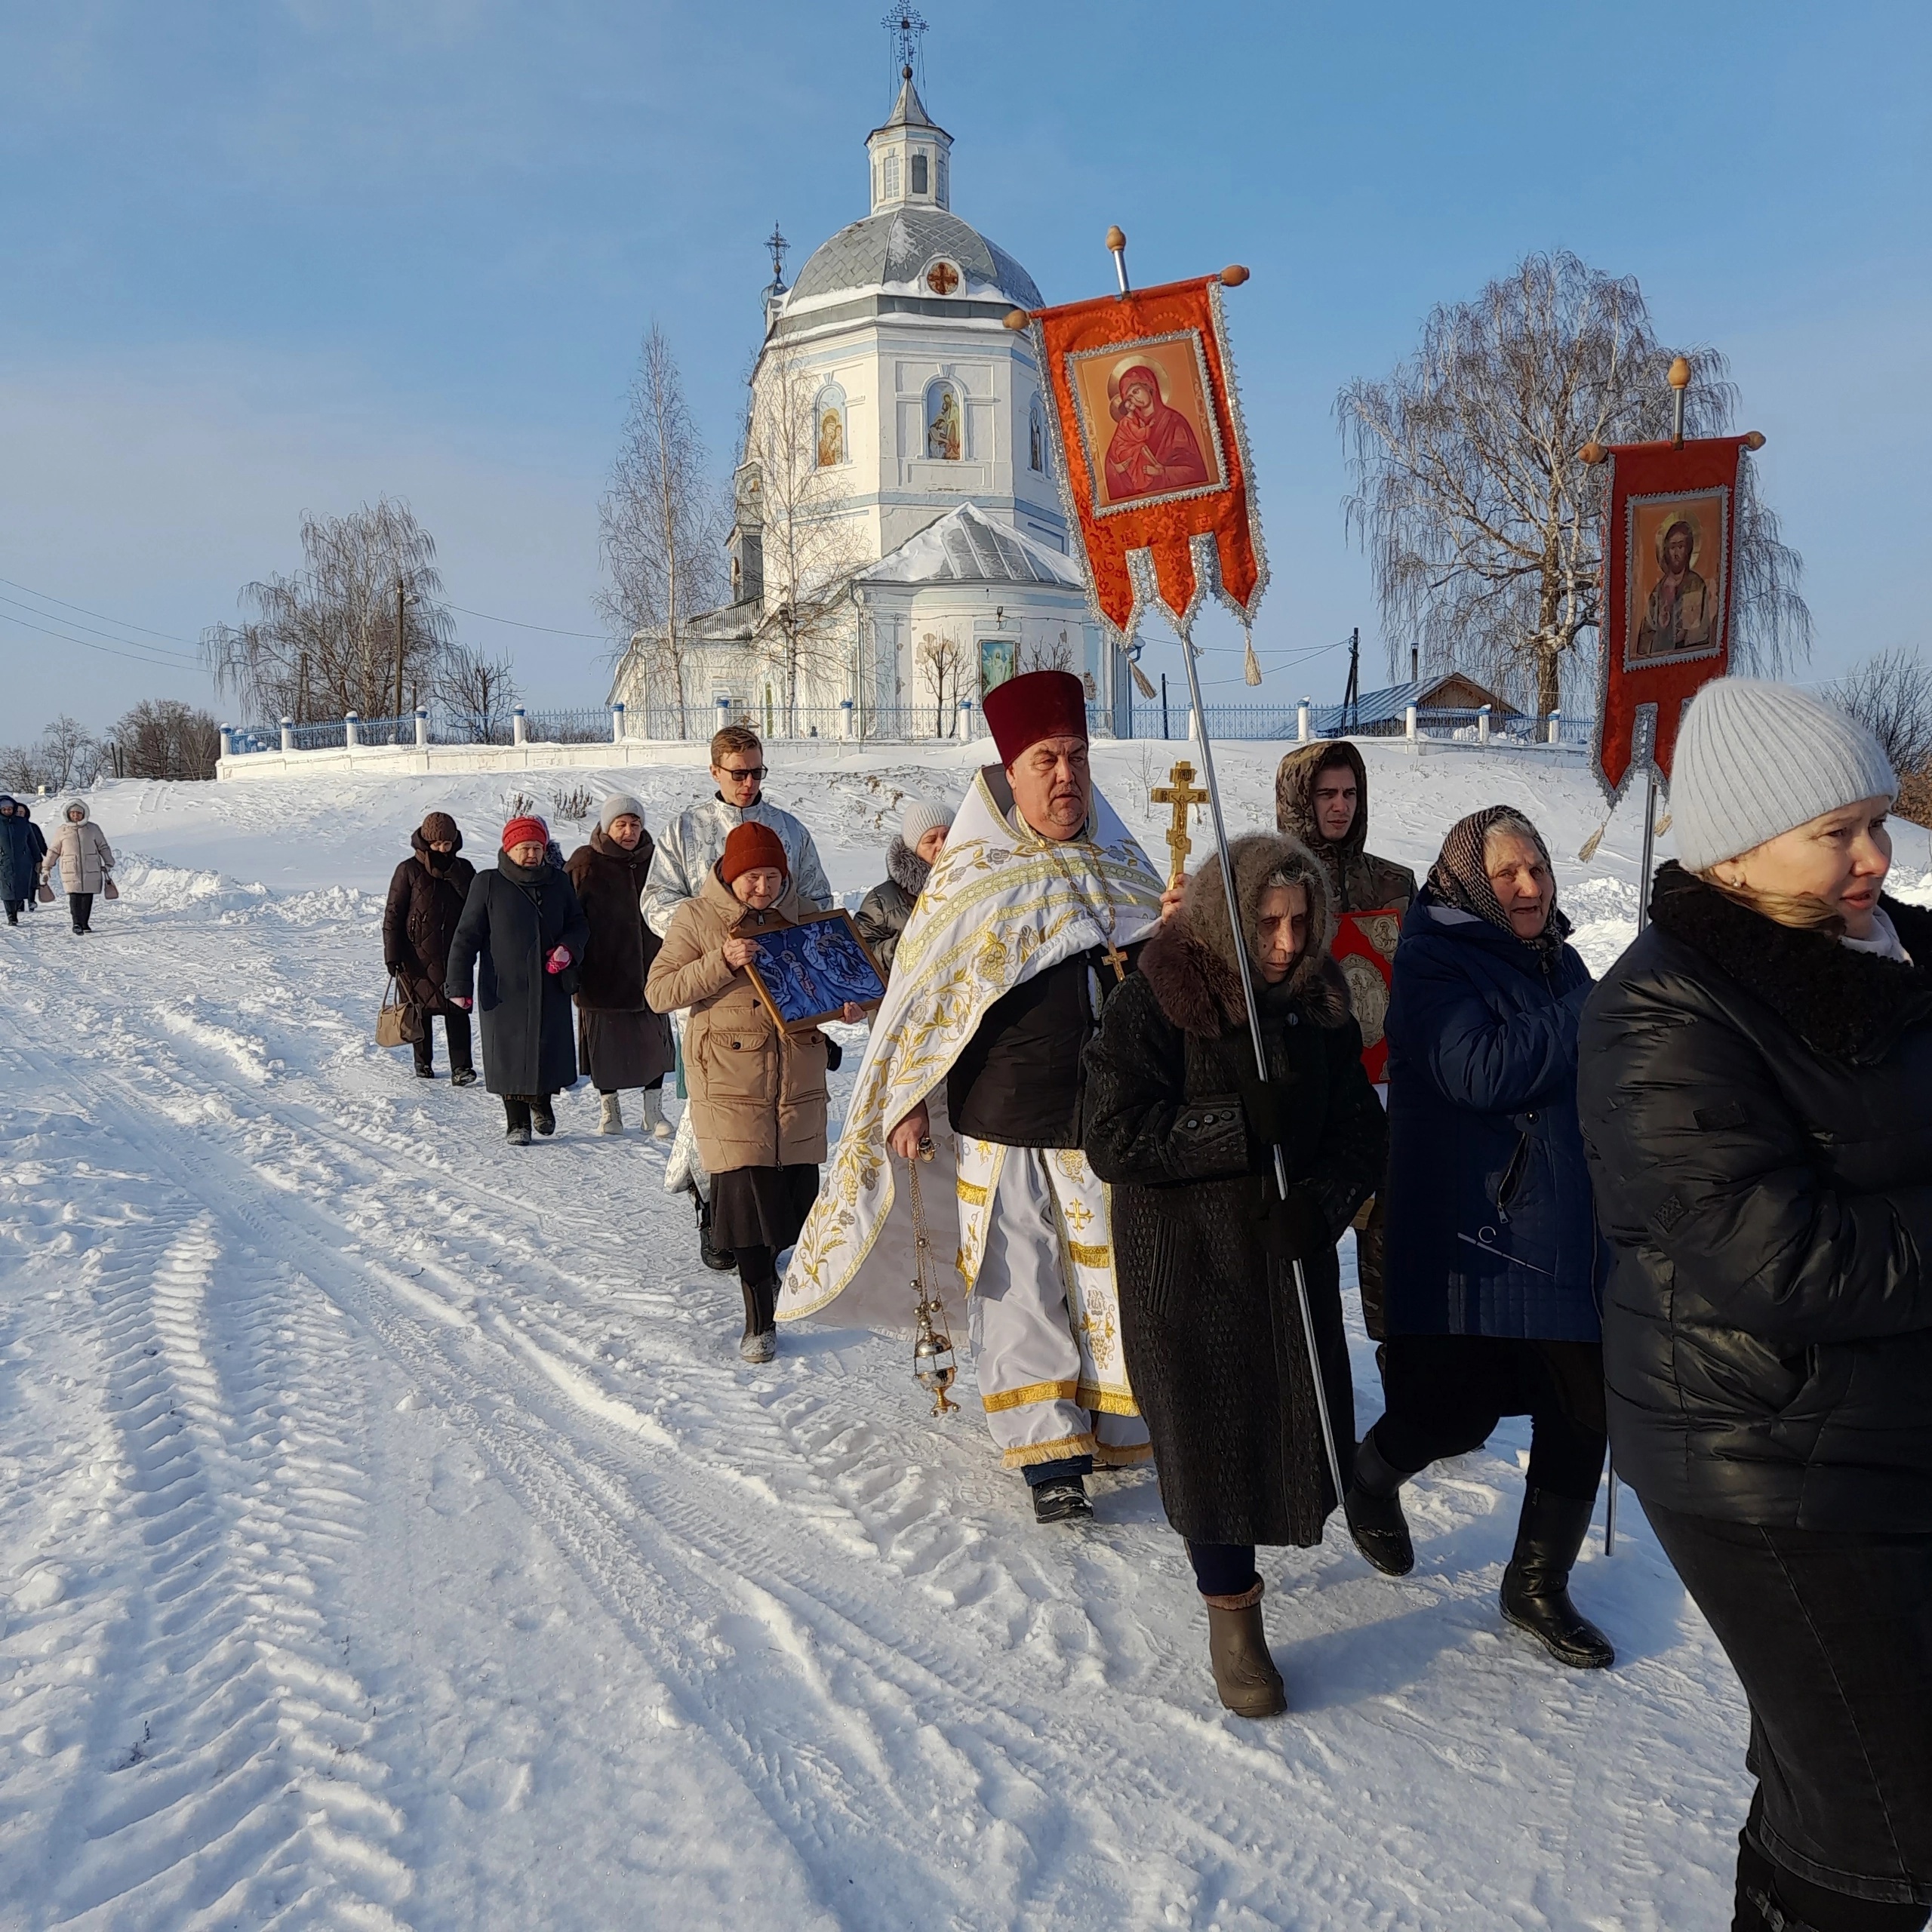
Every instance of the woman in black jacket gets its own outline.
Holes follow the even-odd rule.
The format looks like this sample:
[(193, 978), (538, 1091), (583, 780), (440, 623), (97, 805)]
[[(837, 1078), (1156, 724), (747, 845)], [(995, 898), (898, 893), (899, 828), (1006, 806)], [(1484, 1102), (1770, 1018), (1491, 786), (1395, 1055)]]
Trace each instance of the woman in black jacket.
[(432, 812), (411, 838), (413, 857), (399, 863), (392, 878), (383, 920), (383, 952), (386, 971), (396, 979), (404, 1003), (417, 1013), (420, 1032), (411, 1044), (417, 1077), (433, 1078), (432, 1018), (439, 1014), (444, 1020), (453, 1084), (464, 1087), (475, 1081), (468, 1014), (446, 998), (444, 987), (449, 948), (466, 906), (475, 869), (460, 855), (463, 839), (456, 821), (445, 813)]
[(1613, 1647), (1570, 1600), (1567, 1581), (1588, 1529), (1606, 1450), (1597, 1288), (1598, 1244), (1575, 1100), (1578, 1026), (1591, 979), (1567, 937), (1548, 852), (1533, 824), (1512, 809), (1492, 807), (1456, 824), (1405, 921), (1387, 1020), (1391, 1149), (1387, 1186), (1386, 1411), (1361, 1441), (1346, 1506), (1358, 1546), (1377, 1567), (1399, 1576), (1414, 1561), (1398, 1491), (1407, 1478), (1434, 1461), (1479, 1447), (1506, 1414), (1531, 1417), (1531, 1454), (1515, 1546), (1501, 1581), (1501, 1611), (1562, 1663), (1582, 1669), (1612, 1663)]
[(477, 873), (449, 952), (445, 989), (451, 1002), (467, 1011), (472, 1004), (472, 974), (479, 980), (474, 998), (480, 1004), (486, 1085), (505, 1099), (508, 1141), (528, 1146), (532, 1131), (546, 1136), (555, 1131), (552, 1097), (575, 1084), (577, 1063), (570, 1006), (588, 941), (588, 925), (575, 890), (564, 872), (546, 857), (549, 835), (542, 820), (527, 816), (506, 825), (496, 869)]
[[(1233, 937), (1218, 857), (1187, 879), (1184, 901), (1141, 950), (1137, 970), (1106, 1003), (1100, 1032), (1088, 1048), (1084, 1148), (1097, 1174), (1113, 1186), (1115, 1255), (1125, 1356), (1135, 1396), (1151, 1433), (1163, 1503), (1171, 1525), (1184, 1537), (1208, 1614), (1211, 1665), (1223, 1705), (1251, 1718), (1279, 1713), (1287, 1700), (1263, 1632), (1257, 1544), (1315, 1546), (1334, 1505), (1292, 1275), (1302, 1261), (1317, 1327), (1324, 1390), (1344, 1469), (1352, 1450), (1352, 1392), (1340, 1305), (1336, 1241), (1380, 1177), (1387, 1137), (1384, 1116), (1361, 1065), (1361, 1039), (1336, 976), (1324, 971), (1330, 929), (1326, 876), (1303, 845), (1276, 835), (1250, 835), (1231, 847), (1244, 937)], [(1235, 946), (1245, 943), (1253, 966), (1271, 1078), (1258, 1082)], [(1275, 1196), (1272, 1148), (1282, 1144), (1293, 1186), (1285, 1204)]]
[(1932, 915), (1880, 897), (1890, 855), (1884, 822), (1895, 784), (1882, 751), (1864, 728), (1797, 690), (1728, 678), (1706, 687), (1688, 711), (1678, 740), (1671, 796), (1682, 861), (1659, 872), (1649, 927), (1597, 989), (1585, 1016), (1580, 1106), (1602, 1226), (1614, 1255), (1604, 1321), (1614, 1461), (1740, 1675), (1749, 1705), (1755, 1794), (1740, 1843), (1736, 1927), (1915, 1932), (1932, 1903)]
[(905, 808), (900, 832), (888, 848), (887, 877), (867, 894), (855, 916), (855, 924), (882, 972), (889, 977), (899, 942), (932, 868), (944, 848), (952, 821), (952, 814), (927, 801), (915, 799)]

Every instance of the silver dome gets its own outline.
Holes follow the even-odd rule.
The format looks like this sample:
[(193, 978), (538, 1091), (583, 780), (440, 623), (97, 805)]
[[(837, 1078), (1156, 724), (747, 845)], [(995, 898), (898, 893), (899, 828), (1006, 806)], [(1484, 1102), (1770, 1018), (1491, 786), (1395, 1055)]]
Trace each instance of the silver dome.
[(902, 206), (872, 214), (835, 233), (814, 252), (801, 271), (792, 292), (794, 301), (912, 281), (928, 261), (942, 257), (958, 263), (969, 286), (989, 284), (1010, 301), (1029, 309), (1043, 306), (1043, 299), (1029, 275), (1015, 260), (950, 211), (930, 207)]

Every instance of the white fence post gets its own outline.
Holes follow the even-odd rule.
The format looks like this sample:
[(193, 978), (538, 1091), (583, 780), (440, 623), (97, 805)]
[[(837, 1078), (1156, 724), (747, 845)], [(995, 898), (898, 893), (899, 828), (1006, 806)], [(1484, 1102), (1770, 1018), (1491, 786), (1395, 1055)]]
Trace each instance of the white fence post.
[(514, 745), (522, 746), (527, 743), (527, 721), (525, 707), (519, 704), (515, 708), (512, 715), (512, 742)]
[(1491, 707), (1486, 704), (1479, 708), (1478, 718), (1478, 742), (1486, 746), (1491, 741)]
[(1297, 708), (1297, 741), (1304, 743), (1309, 742), (1312, 736), (1311, 712), (1311, 700), (1306, 697), (1300, 700)]
[(721, 694), (715, 699), (715, 730), (723, 730), (729, 722), (729, 699)]
[(294, 726), (293, 718), (285, 715), (280, 721), (281, 749), (285, 754), (294, 750)]
[(426, 747), (429, 743), (428, 706), (419, 704), (414, 709), (414, 742), (418, 747)]
[(1548, 718), (1547, 743), (1553, 746), (1561, 743), (1561, 710), (1552, 710)]
[(974, 709), (973, 700), (962, 697), (958, 703), (958, 729), (960, 742), (969, 742), (974, 736), (972, 712)]
[(358, 746), (360, 742), (359, 729), (360, 721), (358, 714), (353, 709), (346, 714), (344, 725), (346, 748), (352, 749)]
[(611, 709), (611, 740), (614, 744), (621, 743), (624, 741), (626, 708), (622, 700), (612, 703)]
[(854, 712), (854, 701), (849, 697), (840, 701), (840, 736), (842, 740), (849, 740), (852, 738)]
[(1405, 717), (1405, 736), (1409, 741), (1414, 742), (1419, 738), (1418, 706), (1411, 703), (1406, 709)]
[(224, 724), (220, 726), (220, 755), (223, 759), (232, 758), (234, 755), (233, 729), (232, 726)]

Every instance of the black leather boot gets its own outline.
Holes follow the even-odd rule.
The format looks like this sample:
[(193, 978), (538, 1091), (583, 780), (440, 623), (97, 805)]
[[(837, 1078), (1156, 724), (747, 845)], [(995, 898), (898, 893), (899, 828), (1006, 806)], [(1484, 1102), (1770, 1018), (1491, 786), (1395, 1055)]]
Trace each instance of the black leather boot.
[(1399, 1498), (1399, 1487), (1411, 1472), (1397, 1470), (1386, 1461), (1376, 1447), (1372, 1429), (1358, 1446), (1349, 1487), (1343, 1500), (1345, 1518), (1358, 1550), (1376, 1570), (1396, 1577), (1410, 1573), (1414, 1564), (1414, 1546)]
[(1255, 1719), (1279, 1715), (1288, 1709), (1284, 1685), (1267, 1647), (1260, 1605), (1263, 1586), (1258, 1581), (1239, 1598), (1204, 1597), (1209, 1624), (1211, 1667), (1222, 1704), (1235, 1714)]
[(1614, 1649), (1601, 1632), (1575, 1609), (1566, 1586), (1589, 1527), (1594, 1501), (1563, 1497), (1532, 1487), (1525, 1494), (1514, 1552), (1503, 1577), (1500, 1605), (1506, 1621), (1535, 1637), (1556, 1660), (1579, 1669), (1606, 1668), (1614, 1662)]

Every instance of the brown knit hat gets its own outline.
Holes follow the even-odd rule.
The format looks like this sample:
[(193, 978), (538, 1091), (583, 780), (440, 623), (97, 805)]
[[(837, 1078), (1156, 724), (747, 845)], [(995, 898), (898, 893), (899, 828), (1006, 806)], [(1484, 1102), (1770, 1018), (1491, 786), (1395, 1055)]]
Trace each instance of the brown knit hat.
[(789, 862), (782, 842), (775, 832), (759, 822), (748, 820), (735, 827), (728, 835), (718, 869), (720, 879), (728, 886), (744, 872), (764, 866), (775, 868), (789, 878)]
[(448, 842), (458, 852), (462, 849), (462, 835), (454, 818), (447, 814), (438, 811), (429, 814), (421, 824), (421, 835), (426, 844), (431, 845)]

